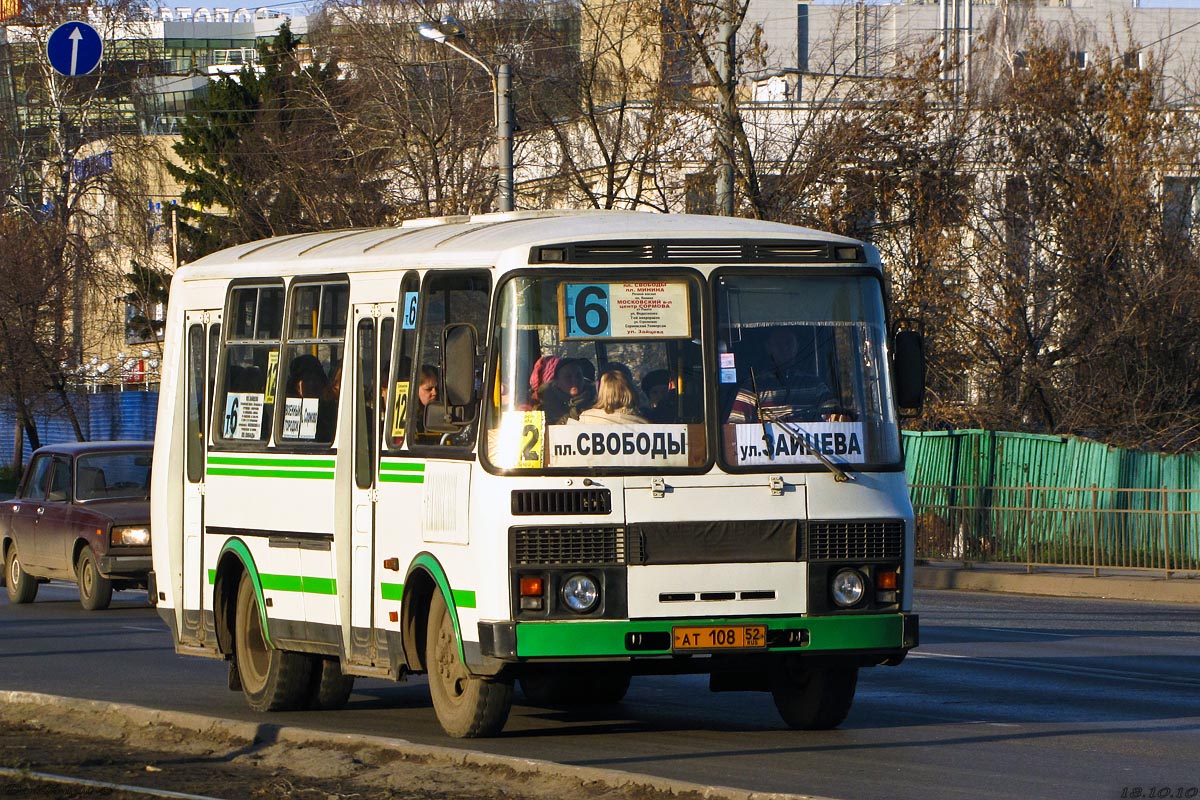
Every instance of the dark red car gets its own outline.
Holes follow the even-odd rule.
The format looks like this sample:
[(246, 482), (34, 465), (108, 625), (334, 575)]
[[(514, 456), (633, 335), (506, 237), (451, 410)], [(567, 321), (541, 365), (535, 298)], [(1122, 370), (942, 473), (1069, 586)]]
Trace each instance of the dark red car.
[(72, 443), (43, 447), (35, 452), (13, 499), (0, 501), (0, 552), (3, 556), (5, 582), (9, 601), (15, 604), (33, 602), (40, 583), (53, 579), (73, 581), (79, 585), (81, 606), (91, 611), (108, 607), (114, 590), (146, 587), (148, 574), (152, 567), (149, 504), (152, 444), (146, 440)]

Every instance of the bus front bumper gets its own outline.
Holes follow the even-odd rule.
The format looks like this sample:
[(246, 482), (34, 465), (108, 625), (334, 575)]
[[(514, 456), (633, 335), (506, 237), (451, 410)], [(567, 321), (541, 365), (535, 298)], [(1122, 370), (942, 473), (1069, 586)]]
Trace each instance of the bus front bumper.
[[(482, 655), (510, 662), (527, 659), (628, 658), (737, 653), (815, 653), (891, 657), (900, 656), (919, 644), (919, 618), (915, 613), (739, 618), (631, 620), (595, 620), (528, 622), (479, 622), (480, 648)], [(747, 646), (741, 637), (730, 647), (688, 647), (683, 633), (758, 630), (765, 628), (764, 640)]]

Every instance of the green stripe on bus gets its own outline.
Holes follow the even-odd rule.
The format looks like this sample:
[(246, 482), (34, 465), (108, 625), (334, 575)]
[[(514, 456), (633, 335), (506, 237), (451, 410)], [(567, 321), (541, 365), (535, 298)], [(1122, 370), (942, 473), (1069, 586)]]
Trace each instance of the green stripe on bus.
[[(259, 578), (262, 590), (305, 593), (323, 595), (335, 595), (337, 591), (336, 579), (302, 576), (260, 573)], [(209, 569), (208, 574), (208, 581), (210, 585), (215, 584), (216, 571)]]
[(409, 483), (424, 484), (424, 474), (393, 474), (381, 473), (379, 477), (380, 482), (388, 482)]
[[(707, 618), (643, 621), (570, 621), (518, 622), (516, 626), (517, 657), (572, 657), (630, 656), (625, 644), (627, 633), (661, 633), (669, 643), (672, 627), (767, 625), (768, 630), (808, 630), (810, 639), (808, 645), (772, 650), (805, 652), (872, 650), (900, 650), (903, 645), (903, 617), (897, 614), (867, 616), (715, 619)], [(669, 647), (661, 650), (639, 651), (638, 655), (664, 655), (672, 653)]]
[(380, 471), (387, 471), (425, 472), (425, 463), (385, 461), (380, 462)]
[[(461, 590), (451, 590), (452, 600), (457, 608), (477, 608), (477, 595), (475, 591)], [(402, 601), (404, 584), (398, 583), (381, 583), (381, 599), (391, 601)]]
[(326, 480), (333, 480), (335, 476), (334, 470), (326, 471), (242, 468), (209, 466), (206, 474), (222, 476), (256, 477)]
[(318, 468), (335, 468), (335, 458), (299, 458), (277, 457), (250, 457), (213, 455), (208, 457), (208, 464), (244, 466), (259, 466), (283, 468), (301, 467)]

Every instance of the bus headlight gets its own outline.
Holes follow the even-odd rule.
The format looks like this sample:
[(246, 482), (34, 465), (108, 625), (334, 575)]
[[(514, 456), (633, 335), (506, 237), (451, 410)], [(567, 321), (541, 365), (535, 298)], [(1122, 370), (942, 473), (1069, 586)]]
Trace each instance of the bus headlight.
[(561, 595), (564, 602), (571, 611), (582, 614), (593, 610), (598, 604), (600, 597), (600, 591), (596, 582), (591, 576), (584, 574), (576, 574), (567, 578), (562, 584)]
[(111, 532), (110, 539), (112, 546), (145, 546), (150, 544), (150, 530), (148, 526), (131, 526), (127, 527), (114, 527)]
[(863, 598), (865, 590), (865, 582), (861, 573), (854, 569), (842, 569), (835, 575), (831, 585), (831, 591), (834, 602), (839, 606), (846, 608), (856, 605)]

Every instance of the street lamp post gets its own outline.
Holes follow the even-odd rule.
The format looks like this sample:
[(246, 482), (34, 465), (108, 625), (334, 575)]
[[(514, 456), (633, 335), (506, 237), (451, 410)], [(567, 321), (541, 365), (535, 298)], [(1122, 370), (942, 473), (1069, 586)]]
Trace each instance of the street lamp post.
[(495, 67), (487, 63), (475, 47), (467, 40), (464, 29), (453, 17), (446, 16), (437, 24), (425, 22), (418, 25), (418, 32), (425, 38), (444, 44), (480, 66), (487, 72), (492, 82), (495, 106), (497, 162), (497, 204), (500, 211), (514, 211), (513, 124), (511, 89), (511, 66), (505, 62)]

